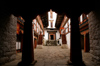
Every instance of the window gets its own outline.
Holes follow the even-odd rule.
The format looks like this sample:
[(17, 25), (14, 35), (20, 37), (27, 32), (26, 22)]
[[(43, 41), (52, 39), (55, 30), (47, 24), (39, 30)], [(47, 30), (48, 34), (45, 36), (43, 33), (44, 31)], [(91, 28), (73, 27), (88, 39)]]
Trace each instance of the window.
[(21, 49), (21, 42), (16, 42), (16, 50)]
[[(55, 28), (56, 19), (57, 17), (57, 13), (53, 11), (50, 9), (50, 11), (48, 13), (48, 27), (46, 28)], [(51, 23), (52, 21), (52, 25)]]
[(80, 17), (80, 22), (84, 21), (83, 20), (82, 13)]

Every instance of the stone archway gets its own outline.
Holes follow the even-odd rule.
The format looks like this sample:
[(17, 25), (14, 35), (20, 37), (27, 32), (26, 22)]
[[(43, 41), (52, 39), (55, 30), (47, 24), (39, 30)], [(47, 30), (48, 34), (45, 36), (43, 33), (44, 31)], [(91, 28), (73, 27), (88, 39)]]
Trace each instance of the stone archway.
[[(30, 8), (27, 13), (24, 11), (26, 11), (26, 7), (24, 10), (23, 7), (21, 12), (17, 11), (20, 9), (16, 10), (14, 7), (14, 11), (12, 7), (10, 7), (12, 9), (8, 9), (8, 12), (13, 13), (16, 15), (20, 14), (23, 15), (23, 16), (26, 20), (27, 27), (25, 24), (26, 28), (25, 29), (25, 35), (24, 36), (25, 40), (23, 40), (28, 42), (25, 43), (24, 41), (25, 45), (24, 45), (27, 49), (26, 45), (27, 47), (26, 43), (27, 45), (29, 41), (28, 49), (29, 48), (28, 50), (25, 49), (24, 51), (30, 51), (26, 53), (22, 54), (25, 55), (26, 54), (27, 56), (27, 53), (29, 53), (30, 56), (28, 56), (31, 58), (27, 59), (29, 58), (25, 58), (26, 56), (23, 56), (24, 59), (22, 60), (28, 60), (24, 62), (27, 62), (29, 59), (29, 62), (30, 64), (32, 60), (33, 62), (33, 58), (31, 56), (33, 56), (33, 53), (30, 52), (34, 52), (30, 50), (32, 50), (34, 49), (30, 46), (34, 46), (30, 43), (34, 43), (32, 42), (32, 36), (31, 32), (32, 34), (31, 29), (33, 27), (29, 27), (33, 24), (30, 23), (32, 18), (36, 18), (34, 17), (39, 13), (39, 14), (42, 13), (44, 13), (42, 12), (47, 10), (42, 9), (39, 11), (38, 7), (35, 11), (34, 8), (31, 12)], [(84, 11), (86, 9), (82, 8), (85, 9), (83, 10), (82, 11), (81, 10), (80, 9), (76, 8), (77, 11), (75, 12), (78, 14), (73, 14), (75, 13), (74, 9), (68, 8), (69, 9), (65, 8), (63, 9), (59, 9), (60, 11), (59, 12), (60, 14), (63, 10), (69, 17), (71, 17), (73, 21), (72, 22), (72, 26), (75, 26), (71, 28), (72, 30), (72, 32), (79, 33), (78, 30), (77, 26), (78, 28), (78, 24), (76, 24), (74, 25), (75, 22), (77, 22), (77, 16), (78, 16), (80, 12), (81, 11), (81, 12)], [(77, 58), (74, 58), (78, 56), (79, 57), (81, 58), (78, 58), (77, 61), (81, 61), (80, 60), (82, 61), (81, 56), (80, 45), (79, 43), (77, 46), (78, 48), (79, 46), (78, 50), (79, 48), (78, 52), (76, 49), (77, 52), (76, 54), (74, 53), (73, 53), (75, 50), (75, 48), (72, 48), (76, 45), (72, 45), (75, 43), (73, 42), (74, 40), (74, 38), (76, 41), (77, 44), (77, 39), (76, 40), (75, 38), (71, 37), (72, 38), (73, 38), (72, 42), (70, 43), (72, 43), (71, 48), (71, 53), (72, 51), (71, 56), (71, 61), (75, 63), (79, 63), (80, 62), (75, 62), (76, 60), (75, 59)], [(75, 37), (77, 37), (73, 35), (76, 35), (74, 33), (70, 35)], [(26, 37), (31, 38), (31, 39), (26, 39)], [(10, 5), (7, 6), (8, 8), (9, 6)], [(88, 10), (91, 11), (91, 10), (92, 9)], [(76, 31), (73, 30), (76, 29)], [(27, 33), (28, 30), (29, 33)], [(77, 36), (78, 40), (79, 38)], [(75, 5), (74, 7), (76, 7)], [(26, 16), (24, 15), (26, 14)], [(33, 16), (34, 14), (35, 16)], [(79, 35), (78, 33), (77, 35)], [(76, 6), (76, 3), (75, 4)], [(32, 7), (33, 9), (33, 6)], [(74, 28), (75, 27), (77, 28)], [(78, 12), (79, 9), (80, 11), (79, 10)], [(75, 54), (75, 56), (74, 55)]]

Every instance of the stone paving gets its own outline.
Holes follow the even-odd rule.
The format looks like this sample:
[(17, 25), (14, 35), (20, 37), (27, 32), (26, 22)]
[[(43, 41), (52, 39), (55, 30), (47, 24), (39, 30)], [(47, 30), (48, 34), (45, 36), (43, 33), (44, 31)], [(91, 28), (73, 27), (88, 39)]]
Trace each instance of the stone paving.
[[(36, 61), (37, 59), (37, 63), (33, 66), (72, 66), (73, 65), (68, 65), (67, 62), (69, 60), (70, 54), (70, 50), (68, 49), (62, 49), (61, 46), (43, 46), (43, 49), (35, 49), (34, 51), (35, 55), (34, 56)], [(83, 49), (82, 52), (83, 60), (86, 65), (87, 66), (98, 66), (96, 64), (91, 61), (91, 57), (90, 53), (84, 53)], [(21, 53), (17, 53), (16, 58), (17, 59), (13, 61), (5, 64), (6, 65), (1, 65), (4, 66), (17, 66), (18, 62), (22, 61), (21, 60)], [(30, 65), (32, 66), (34, 65)]]
[(36, 62), (35, 66), (66, 66), (67, 62), (68, 59), (69, 61), (69, 58), (70, 54), (69, 56), (70, 51), (67, 49), (61, 49), (61, 46), (44, 46), (43, 49), (35, 49), (35, 59), (37, 60), (37, 64)]

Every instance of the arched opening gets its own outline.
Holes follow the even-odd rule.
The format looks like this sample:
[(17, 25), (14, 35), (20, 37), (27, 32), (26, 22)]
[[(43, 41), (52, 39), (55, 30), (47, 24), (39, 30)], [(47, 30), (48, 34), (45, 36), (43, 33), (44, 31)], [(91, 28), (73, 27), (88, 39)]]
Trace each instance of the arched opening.
[[(21, 60), (25, 62), (23, 63), (28, 62), (26, 63), (31, 63), (32, 60), (33, 62), (34, 57), (31, 57), (34, 55), (33, 50), (33, 46), (35, 46), (31, 44), (34, 43), (36, 44), (38, 42), (35, 42), (36, 39), (40, 39), (45, 35), (41, 35), (44, 33), (42, 32), (41, 32), (39, 37), (38, 38), (31, 38), (33, 37), (37, 37), (32, 35), (32, 29), (31, 31), (32, 27), (31, 25), (33, 24), (29, 23), (33, 21), (31, 20), (38, 14), (38, 9), (37, 9), (33, 11), (35, 12), (36, 14), (34, 14), (35, 16), (33, 17), (31, 16), (33, 15), (32, 11), (30, 10), (28, 11), (31, 11), (30, 13), (25, 15), (28, 15), (26, 16), (22, 14), (20, 15), (23, 15), (26, 20), (27, 27), (25, 24), (25, 30), (24, 39), (24, 43), (23, 47), (24, 45), (24, 50), (22, 56), (23, 59)], [(79, 42), (77, 41), (80, 40), (79, 37), (80, 36), (78, 30), (79, 32), (78, 27), (79, 29), (78, 25), (77, 21), (78, 23), (78, 19), (77, 19), (80, 14), (79, 12), (78, 14), (78, 9), (76, 13), (77, 14), (73, 14), (76, 12), (72, 12), (72, 11), (69, 13), (66, 14), (71, 18), (71, 30), (72, 28), (71, 33), (71, 43), (69, 40), (70, 44), (71, 44), (70, 47), (70, 51), (73, 53), (70, 53), (70, 59), (74, 64), (78, 64), (81, 60), (82, 61), (81, 55), (81, 51), (80, 48), (81, 50), (80, 46), (81, 46)], [(96, 46), (94, 46), (95, 42), (97, 44), (99, 44), (99, 41), (96, 41), (100, 39), (96, 36), (95, 38), (93, 34), (95, 33), (96, 34), (95, 32), (92, 32), (93, 31), (92, 28), (94, 29), (93, 27), (90, 26), (92, 25), (94, 26), (92, 22), (92, 21), (95, 22), (95, 26), (96, 25), (95, 29), (96, 27), (98, 27), (98, 30), (97, 28), (96, 31), (97, 32), (99, 33), (99, 27), (97, 24), (100, 24), (98, 23), (99, 20), (98, 18), (93, 18), (98, 20), (98, 21), (97, 21), (96, 22), (90, 18), (91, 17), (96, 16), (96, 17), (98, 16), (99, 18), (99, 15), (96, 15), (100, 13), (96, 11), (96, 12), (94, 11), (89, 14), (93, 13), (92, 14), (92, 16), (89, 16), (91, 24), (90, 22), (90, 25), (89, 23), (90, 28), (89, 37), (86, 38), (88, 39), (86, 40), (89, 40), (89, 38), (90, 37), (90, 50), (91, 54), (93, 54), (94, 57), (92, 57), (93, 61), (94, 59), (98, 59), (95, 61), (99, 60), (99, 54), (94, 52), (98, 52), (93, 50), (96, 50), (92, 48), (95, 48), (99, 50), (100, 49)], [(65, 34), (66, 32), (67, 34), (67, 30), (68, 26), (66, 29), (62, 27), (60, 28), (62, 29), (61, 32)], [(51, 27), (53, 27), (53, 23), (51, 21)], [(60, 37), (61, 39), (64, 35), (62, 36), (60, 33), (61, 37)], [(66, 11), (67, 13), (67, 9), (65, 9), (64, 12)], [(10, 12), (16, 11), (14, 10), (10, 9), (13, 10)], [(87, 35), (88, 36), (88, 34), (86, 32), (86, 37)], [(41, 41), (38, 43), (41, 44)], [(43, 12), (41, 12), (39, 11), (40, 13), (39, 14)], [(34, 42), (32, 42), (33, 40), (34, 39)], [(90, 11), (92, 11), (91, 8)], [(31, 14), (32, 12), (32, 15), (29, 15)], [(65, 36), (68, 37), (68, 36), (69, 35)], [(91, 36), (92, 34), (93, 36), (93, 37)], [(25, 38), (28, 37), (28, 39)], [(25, 48), (29, 47), (28, 48), (28, 49)], [(84, 12), (84, 7), (83, 10)], [(59, 10), (62, 11), (64, 10)], [(61, 42), (64, 43), (65, 43), (65, 42)], [(43, 11), (45, 11), (44, 9)], [(68, 13), (69, 11), (70, 11), (69, 9)], [(34, 11), (37, 11), (37, 12), (36, 12)], [(3, 33), (2, 35), (4, 35)], [(65, 39), (67, 40), (69, 39)], [(66, 42), (67, 43), (69, 41)], [(88, 43), (89, 43), (89, 42), (86, 42)], [(81, 12), (82, 14), (82, 11)], [(69, 15), (70, 14), (72, 15)], [(74, 30), (75, 29), (77, 30)], [(28, 32), (30, 33), (27, 33)], [(76, 43), (78, 44), (75, 44)], [(25, 60), (27, 61), (24, 61)]]
[[(61, 24), (57, 23), (59, 26), (56, 26), (59, 27), (59, 29), (58, 32), (56, 31), (55, 32), (52, 32), (52, 31), (48, 31), (51, 34), (49, 37), (51, 37), (51, 35), (54, 35), (54, 34), (51, 33), (55, 33), (56, 34), (55, 32), (57, 32), (58, 34), (57, 36), (59, 36), (58, 38), (60, 38), (62, 40), (60, 41), (61, 45), (63, 48), (66, 48), (67, 47), (66, 44), (67, 44), (67, 41), (69, 43), (69, 46), (68, 47), (69, 47), (69, 49), (72, 49), (70, 48), (70, 42), (71, 40), (70, 39), (71, 39), (70, 32), (71, 31), (71, 24), (70, 23), (71, 23), (70, 21), (71, 21), (70, 18), (69, 18), (65, 16), (62, 17), (62, 21), (61, 21), (62, 23)], [(42, 38), (43, 38), (43, 34), (45, 33), (43, 31), (44, 31), (43, 25), (40, 18), (39, 15), (36, 18), (39, 22), (36, 22), (36, 21), (35, 22), (34, 21), (32, 22), (33, 25), (30, 28), (32, 28), (33, 40), (32, 40), (34, 44), (32, 46), (35, 46), (33, 48), (36, 48), (36, 44), (38, 44), (39, 46), (42, 45), (42, 41), (43, 39)], [(24, 52), (27, 52), (27, 50), (29, 51), (29, 49), (26, 49), (28, 47), (29, 48), (30, 46), (27, 45), (27, 44), (22, 46), (24, 46), (24, 52), (23, 52), (24, 54), (22, 54), (22, 58), (25, 56), (25, 57), (27, 57), (27, 54), (25, 53)], [(19, 31), (20, 34), (19, 34), (19, 38), (18, 41), (21, 41), (21, 31)], [(24, 34), (24, 37), (25, 38), (24, 41), (28, 41), (25, 36), (26, 36), (26, 34), (29, 35), (29, 33)], [(29, 26), (31, 23), (29, 25), (27, 21), (25, 22), (26, 23), (26, 26), (28, 25)], [(40, 26), (40, 32), (39, 32), (39, 29), (37, 27)], [(31, 31), (31, 29), (28, 28), (27, 26), (26, 28), (28, 28), (27, 30), (30, 30)], [(70, 52), (67, 49), (68, 53)], [(33, 59), (35, 58), (32, 55)], [(56, 39), (56, 37), (53, 38)], [(31, 38), (28, 38), (28, 39), (31, 39)], [(25, 58), (21, 60), (24, 60)], [(54, 30), (53, 28), (52, 30)], [(68, 36), (67, 34), (69, 34)], [(30, 35), (31, 37), (32, 35)], [(36, 41), (36, 39), (38, 40)], [(19, 45), (18, 46), (20, 48)], [(27, 60), (28, 58), (26, 58)], [(63, 62), (62, 60), (61, 62)], [(61, 38), (60, 35), (61, 35)], [(69, 55), (66, 55), (69, 56)], [(66, 39), (66, 38), (68, 38)], [(34, 54), (34, 53), (32, 52)], [(66, 54), (64, 53), (64, 54)], [(60, 17), (59, 17), (60, 18)], [(31, 21), (31, 20), (30, 20)], [(34, 22), (34, 23), (33, 22)], [(33, 27), (32, 27), (33, 26)], [(34, 29), (35, 29), (35, 30)], [(39, 32), (39, 33), (38, 33)], [(38, 33), (38, 34), (37, 33)], [(55, 35), (56, 36), (56, 35)], [(50, 38), (51, 39), (51, 38)], [(38, 41), (38, 42), (37, 41)], [(25, 43), (25, 42), (24, 42)], [(31, 48), (32, 49), (32, 48)], [(19, 49), (18, 49), (19, 50)], [(31, 50), (30, 50), (31, 51)], [(34, 51), (34, 50), (33, 50)], [(61, 50), (60, 50), (61, 51)], [(26, 55), (25, 54), (26, 54)], [(30, 58), (31, 59), (31, 58)], [(66, 60), (67, 61), (67, 60)], [(26, 62), (26, 61), (25, 61)], [(58, 61), (59, 62), (59, 61)], [(64, 61), (65, 62), (65, 61)]]

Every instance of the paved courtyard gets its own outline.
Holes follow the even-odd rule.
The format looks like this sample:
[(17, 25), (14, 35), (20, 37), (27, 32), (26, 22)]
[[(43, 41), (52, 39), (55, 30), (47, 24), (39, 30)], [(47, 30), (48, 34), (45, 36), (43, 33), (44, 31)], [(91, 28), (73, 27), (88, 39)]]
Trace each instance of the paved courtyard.
[[(67, 62), (68, 59), (69, 61), (69, 55), (70, 57), (69, 53), (70, 53), (68, 49), (61, 49), (61, 47), (59, 46), (44, 46), (43, 49), (35, 49), (35, 59), (38, 61), (35, 66), (66, 66)], [(38, 52), (39, 52), (39, 53), (38, 54)]]
[[(43, 49), (35, 49), (34, 51), (35, 55), (34, 56), (36, 61), (37, 59), (37, 63), (33, 66), (70, 66), (72, 65), (68, 65), (67, 62), (69, 59), (70, 54), (70, 50), (68, 49), (62, 49), (61, 46), (43, 46)], [(83, 60), (86, 65), (87, 66), (96, 66), (91, 60), (91, 58), (90, 53), (84, 53), (84, 51), (82, 51)], [(21, 61), (21, 53), (17, 53), (16, 58), (17, 59), (11, 62), (7, 63), (4, 65), (2, 66), (17, 66), (17, 63)]]

